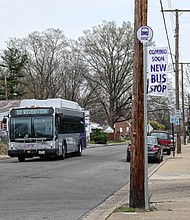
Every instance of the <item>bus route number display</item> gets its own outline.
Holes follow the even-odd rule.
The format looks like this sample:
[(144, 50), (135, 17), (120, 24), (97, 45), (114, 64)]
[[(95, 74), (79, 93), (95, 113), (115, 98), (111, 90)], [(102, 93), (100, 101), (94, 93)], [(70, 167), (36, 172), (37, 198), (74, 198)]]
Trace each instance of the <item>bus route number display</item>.
[(51, 114), (53, 113), (53, 109), (51, 108), (33, 108), (31, 109), (15, 109), (11, 110), (11, 115), (44, 115)]

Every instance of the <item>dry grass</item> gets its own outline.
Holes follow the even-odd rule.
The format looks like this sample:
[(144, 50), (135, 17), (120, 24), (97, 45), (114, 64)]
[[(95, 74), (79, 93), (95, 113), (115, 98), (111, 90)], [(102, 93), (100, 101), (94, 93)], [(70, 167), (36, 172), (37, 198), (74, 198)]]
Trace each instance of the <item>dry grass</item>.
[(0, 155), (7, 155), (8, 153), (8, 146), (5, 144), (0, 144)]

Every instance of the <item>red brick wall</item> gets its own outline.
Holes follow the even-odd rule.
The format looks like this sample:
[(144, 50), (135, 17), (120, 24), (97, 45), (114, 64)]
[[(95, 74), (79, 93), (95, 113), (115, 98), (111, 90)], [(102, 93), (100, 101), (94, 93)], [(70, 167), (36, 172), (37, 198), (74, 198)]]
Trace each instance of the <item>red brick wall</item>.
[[(119, 131), (120, 135), (124, 135), (125, 136), (127, 132), (127, 128), (126, 130), (127, 127), (130, 128), (130, 126), (127, 122), (123, 121), (124, 122), (117, 122), (115, 125), (115, 133), (118, 133)], [(122, 132), (120, 132), (120, 128), (122, 128)]]

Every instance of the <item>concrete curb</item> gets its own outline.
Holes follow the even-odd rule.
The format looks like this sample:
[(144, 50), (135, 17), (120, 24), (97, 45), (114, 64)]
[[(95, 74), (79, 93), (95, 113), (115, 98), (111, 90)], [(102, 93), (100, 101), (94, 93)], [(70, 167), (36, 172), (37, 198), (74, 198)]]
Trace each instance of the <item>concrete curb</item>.
[(80, 219), (85, 220), (98, 220), (96, 219), (102, 220), (107, 219), (113, 212), (116, 208), (120, 207), (120, 206), (128, 201), (128, 198), (124, 197), (124, 195), (128, 195), (129, 191), (129, 184), (130, 186), (129, 182), (128, 184), (124, 186), (117, 191), (111, 196), (107, 198), (104, 202), (100, 204), (90, 211)]
[(169, 158), (173, 156), (170, 154), (167, 158), (156, 167), (148, 176), (149, 179), (160, 167), (162, 167)]
[(127, 142), (117, 142), (119, 143), (115, 143), (101, 144), (89, 144), (87, 145), (87, 149), (91, 148), (102, 147), (112, 146), (119, 145), (126, 145), (129, 143)]
[[(129, 183), (125, 185), (122, 187), (111, 196), (107, 198), (104, 202), (100, 204), (90, 211), (80, 219), (83, 220), (95, 220), (99, 219), (100, 220), (104, 220), (108, 218), (113, 212), (115, 209), (123, 205), (124, 204), (129, 203), (129, 197), (126, 195), (129, 195), (130, 185), (130, 181)], [(161, 163), (148, 174), (148, 180), (162, 165), (163, 167), (164, 163), (173, 155), (170, 155)], [(125, 194), (125, 198), (124, 196)]]
[(7, 155), (0, 155), (0, 160), (10, 159), (11, 158)]

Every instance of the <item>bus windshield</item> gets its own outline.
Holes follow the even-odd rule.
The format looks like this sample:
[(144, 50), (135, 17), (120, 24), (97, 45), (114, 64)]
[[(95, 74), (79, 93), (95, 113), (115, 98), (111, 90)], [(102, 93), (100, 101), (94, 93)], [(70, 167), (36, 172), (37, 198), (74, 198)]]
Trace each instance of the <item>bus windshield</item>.
[(53, 117), (51, 116), (38, 116), (24, 117), (20, 116), (22, 117), (11, 117), (10, 124), (10, 139), (11, 141), (15, 141), (23, 139), (37, 139), (42, 138), (46, 140), (52, 140), (53, 138)]

